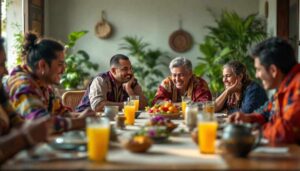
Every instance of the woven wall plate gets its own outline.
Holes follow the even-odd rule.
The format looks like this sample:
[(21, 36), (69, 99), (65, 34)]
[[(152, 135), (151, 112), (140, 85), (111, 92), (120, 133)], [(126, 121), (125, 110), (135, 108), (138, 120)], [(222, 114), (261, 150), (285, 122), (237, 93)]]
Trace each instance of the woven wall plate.
[(109, 38), (112, 32), (112, 28), (110, 24), (105, 20), (101, 20), (103, 21), (98, 22), (95, 27), (95, 32), (98, 38), (104, 38), (102, 39)]
[(169, 45), (174, 51), (179, 52), (185, 52), (189, 50), (192, 46), (193, 41), (192, 40), (192, 36), (187, 32), (181, 29), (177, 30), (178, 31), (173, 32), (169, 38)]

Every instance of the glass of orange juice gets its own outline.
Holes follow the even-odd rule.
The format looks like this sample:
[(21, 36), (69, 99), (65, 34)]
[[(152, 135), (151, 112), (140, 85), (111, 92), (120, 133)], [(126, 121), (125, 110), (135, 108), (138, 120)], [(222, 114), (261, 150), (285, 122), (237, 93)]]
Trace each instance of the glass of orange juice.
[(134, 103), (136, 113), (139, 109), (139, 96), (130, 96), (130, 101), (133, 101)]
[(127, 101), (125, 102), (124, 103), (124, 114), (126, 119), (125, 120), (125, 124), (128, 125), (134, 125), (135, 117), (135, 106), (133, 101)]
[(86, 117), (86, 121), (87, 129), (86, 127), (87, 143), (87, 148), (88, 158), (93, 161), (102, 162), (106, 160), (106, 157), (108, 149), (109, 142), (110, 128), (110, 123), (108, 119), (109, 118), (102, 117), (104, 118), (94, 117), (88, 117), (87, 119)]
[(205, 114), (205, 111), (204, 113), (200, 113), (198, 116), (198, 147), (200, 152), (203, 153), (207, 154), (211, 154), (215, 153), (215, 145), (217, 134), (217, 129), (218, 125), (216, 120), (212, 117), (210, 116), (206, 116), (209, 114)]
[(215, 111), (215, 102), (213, 101), (208, 101), (204, 103), (204, 112), (206, 112), (206, 113), (211, 115), (209, 116), (213, 116)]
[(182, 108), (182, 112), (183, 118), (185, 118), (186, 108), (187, 104), (191, 102), (191, 98), (186, 96), (182, 96), (182, 103), (181, 101)]

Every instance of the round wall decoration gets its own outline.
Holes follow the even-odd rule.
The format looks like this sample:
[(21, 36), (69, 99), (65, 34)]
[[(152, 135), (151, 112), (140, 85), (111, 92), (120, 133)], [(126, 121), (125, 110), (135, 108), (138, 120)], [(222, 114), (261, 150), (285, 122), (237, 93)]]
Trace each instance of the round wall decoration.
[(108, 21), (107, 21), (103, 10), (102, 12), (101, 19), (102, 17), (101, 21), (98, 22), (95, 27), (95, 32), (98, 38), (103, 38), (101, 39), (109, 38), (111, 36), (112, 32), (112, 28)]
[(171, 34), (169, 38), (169, 44), (172, 49), (177, 52), (185, 52), (189, 50), (192, 46), (193, 41), (192, 40), (192, 36), (187, 32), (181, 29), (179, 29)]

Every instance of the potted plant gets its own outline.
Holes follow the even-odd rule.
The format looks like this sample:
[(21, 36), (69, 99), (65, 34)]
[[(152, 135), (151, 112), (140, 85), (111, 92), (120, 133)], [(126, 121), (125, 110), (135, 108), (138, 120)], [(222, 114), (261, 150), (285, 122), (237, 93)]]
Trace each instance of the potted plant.
[(209, 78), (209, 84), (210, 88), (213, 93), (219, 93), (223, 90), (222, 75), (222, 65), (231, 60), (237, 60), (241, 62), (246, 66), (248, 71), (251, 78), (255, 79), (255, 70), (253, 62), (248, 53), (249, 47), (258, 42), (264, 39), (267, 35), (265, 29), (265, 24), (263, 20), (258, 18), (256, 14), (252, 14), (244, 18), (239, 16), (236, 12), (223, 11), (220, 17), (218, 19), (215, 16), (216, 26), (208, 26), (209, 32), (205, 38), (203, 43), (199, 45), (199, 49), (204, 56), (198, 58), (200, 61), (198, 65), (195, 68), (194, 72), (198, 75), (203, 75)]
[(74, 52), (73, 48), (76, 44), (77, 41), (82, 37), (88, 33), (88, 31), (76, 31), (78, 32), (73, 32), (68, 35), (68, 41), (66, 44), (66, 48), (67, 50), (65, 60), (66, 64), (66, 68), (64, 73), (61, 79), (61, 85), (66, 89), (76, 89), (80, 87), (80, 85), (83, 89), (83, 84), (84, 80), (89, 79), (90, 75), (89, 70), (97, 70), (98, 68), (98, 64), (94, 64), (89, 60), (90, 58), (87, 52), (83, 50), (79, 50), (75, 52)]
[(167, 54), (166, 52), (163, 52), (158, 49), (152, 50), (154, 49), (149, 49), (149, 44), (145, 42), (140, 38), (136, 37), (131, 37), (127, 36), (123, 38), (125, 42), (120, 45), (120, 49), (124, 49), (128, 51), (129, 51), (129, 56), (135, 57), (138, 63), (137, 65), (133, 65), (133, 68), (135, 76), (139, 81), (139, 82), (142, 87), (145, 94), (149, 101), (150, 102), (151, 102), (155, 95), (158, 86), (161, 80), (164, 76), (164, 72), (163, 74), (162, 69), (168, 67), (168, 63), (167, 63), (170, 59)]

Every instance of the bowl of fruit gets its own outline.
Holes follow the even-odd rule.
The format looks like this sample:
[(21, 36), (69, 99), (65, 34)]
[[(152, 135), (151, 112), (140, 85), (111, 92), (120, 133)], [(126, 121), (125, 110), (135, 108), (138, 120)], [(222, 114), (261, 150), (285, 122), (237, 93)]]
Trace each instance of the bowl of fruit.
[(150, 115), (155, 116), (161, 116), (172, 119), (176, 119), (180, 117), (181, 114), (180, 109), (179, 107), (175, 105), (171, 102), (169, 101), (168, 101), (158, 104), (153, 105), (155, 106), (150, 107), (146, 107), (146, 110)]
[(153, 142), (152, 141), (148, 136), (135, 134), (128, 140), (126, 140), (122, 142), (124, 147), (128, 150), (133, 153), (144, 153), (148, 151), (148, 149), (152, 146)]
[(146, 124), (147, 127), (156, 126), (165, 126), (167, 131), (170, 133), (176, 128), (178, 127), (178, 124), (176, 124), (173, 122), (172, 122), (170, 118), (167, 118), (163, 116), (155, 116), (151, 118)]

